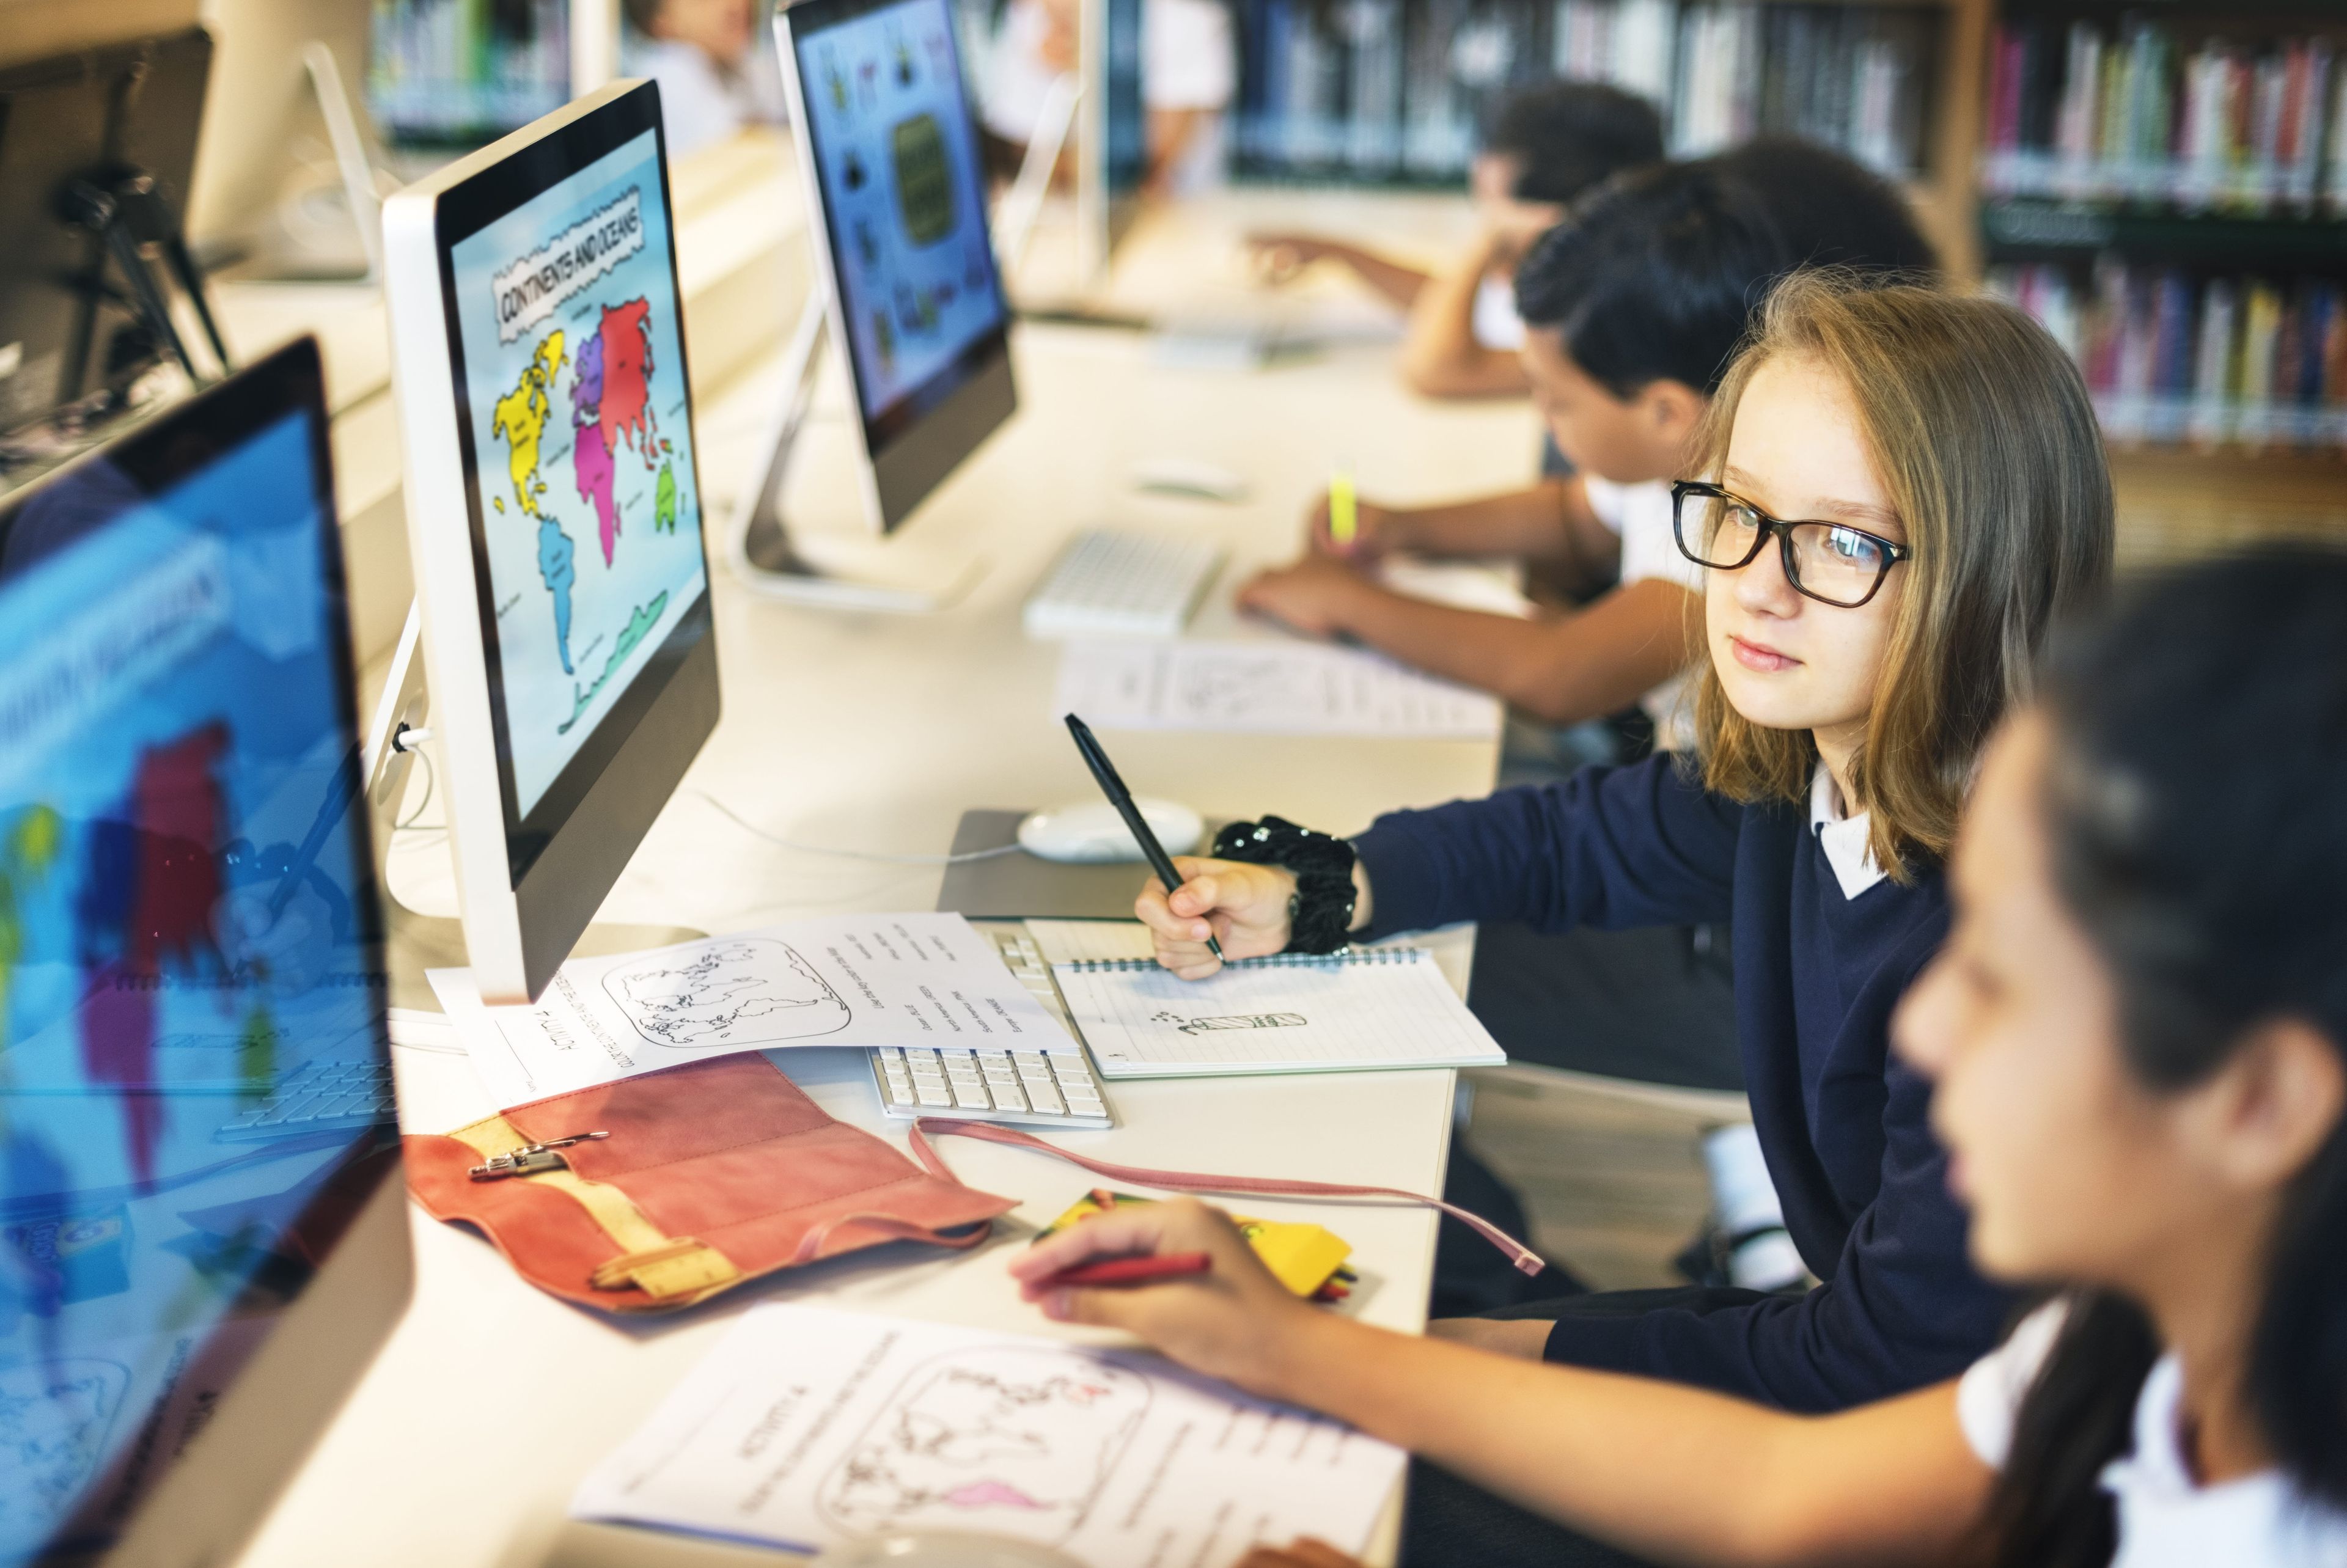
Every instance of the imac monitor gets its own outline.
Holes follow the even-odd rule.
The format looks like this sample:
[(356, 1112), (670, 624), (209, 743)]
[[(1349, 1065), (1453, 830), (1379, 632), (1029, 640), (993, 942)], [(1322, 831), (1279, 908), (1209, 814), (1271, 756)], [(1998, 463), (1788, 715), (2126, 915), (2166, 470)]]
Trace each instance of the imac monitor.
[(569, 954), (717, 721), (719, 691), (658, 87), (624, 81), (586, 97), (393, 197), (384, 207), (386, 282), (404, 447), (410, 543), (470, 962), (487, 1002), (534, 1000)]
[(776, 16), (803, 177), (819, 241), (815, 247), (834, 342), (844, 345), (866, 460), (858, 466), (867, 518), (882, 531), (894, 528), (1017, 407), (1007, 340), (1010, 314), (987, 222), (985, 172), (958, 54), (951, 0), (802, 0)]
[(59, 214), (59, 196), (76, 179), (136, 167), (151, 176), (172, 220), (182, 218), (205, 102), (212, 46), (204, 31), (193, 29), (166, 36), (116, 43), (0, 68), (0, 232), (8, 238), (0, 247), (0, 432), (32, 425), (97, 394), (124, 394), (164, 351), (132, 307), (97, 236), (66, 221)]
[(374, 1111), (323, 1102), (296, 1121), (282, 1115), (307, 1084), (384, 1077), (389, 1057), (368, 820), (352, 806), (355, 733), (353, 674), (319, 359), (306, 339), (14, 496), (0, 514), (0, 1565), (71, 1562), (179, 1565), (228, 1562), (405, 1308), (410, 1264), (396, 1128)]

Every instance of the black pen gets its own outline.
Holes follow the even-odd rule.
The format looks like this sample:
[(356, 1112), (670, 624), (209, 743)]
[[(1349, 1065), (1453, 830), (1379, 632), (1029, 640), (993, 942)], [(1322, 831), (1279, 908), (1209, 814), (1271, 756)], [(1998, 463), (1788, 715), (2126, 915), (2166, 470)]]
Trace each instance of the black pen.
[[(1079, 751), (1111, 804), (1115, 807), (1141, 847), (1151, 866), (1170, 895), (1183, 882), (1171, 859), (1140, 812), (1130, 793), (1089, 727), (1077, 716), (1070, 712), (1065, 721)], [(1225, 958), (1217, 941), (1210, 933), (1205, 943), (1218, 961)]]

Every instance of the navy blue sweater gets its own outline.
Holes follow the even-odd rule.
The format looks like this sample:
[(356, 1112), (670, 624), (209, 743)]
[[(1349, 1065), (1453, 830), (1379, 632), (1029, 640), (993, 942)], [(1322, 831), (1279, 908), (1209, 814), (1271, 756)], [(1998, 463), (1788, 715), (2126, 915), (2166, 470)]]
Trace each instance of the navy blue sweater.
[(2012, 1300), (1974, 1273), (1965, 1255), (1965, 1218), (1944, 1187), (1944, 1155), (1927, 1127), (1928, 1084), (1890, 1053), (1886, 1030), (1894, 1003), (1942, 942), (1949, 924), (1944, 882), (1936, 866), (1846, 898), (1800, 807), (1739, 804), (1706, 792), (1665, 753), (1627, 768), (1587, 768), (1564, 782), (1381, 818), (1354, 842), (1371, 879), (1375, 936), (1471, 919), (1516, 920), (1549, 929), (1726, 922), (1731, 925), (1739, 1047), (1756, 1127), (1795, 1245), (1822, 1285), (1807, 1295), (1707, 1312), (1667, 1308), (1624, 1317), (1566, 1317), (1550, 1337), (1549, 1359), (1696, 1384), (1803, 1412), (1842, 1409), (1954, 1376), (1996, 1342)]

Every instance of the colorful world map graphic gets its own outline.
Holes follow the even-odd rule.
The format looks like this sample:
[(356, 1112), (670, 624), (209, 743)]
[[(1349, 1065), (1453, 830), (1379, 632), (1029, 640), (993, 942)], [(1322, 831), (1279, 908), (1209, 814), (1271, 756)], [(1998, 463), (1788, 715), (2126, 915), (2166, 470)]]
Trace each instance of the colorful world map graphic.
[[(579, 343), (573, 361), (562, 329), (549, 330), (516, 383), (493, 405), (491, 427), (506, 446), (512, 496), (520, 514), (537, 521), (537, 567), (550, 600), (557, 650), (564, 673), (576, 676), (571, 650), (573, 592), (579, 571), (576, 543), (548, 507), (540, 461), (547, 425), (555, 412), (556, 384), (567, 365), (570, 370), (571, 487), (594, 513), (603, 567), (614, 566), (622, 531), (621, 508), (615, 488), (622, 448), (655, 475), (651, 525), (657, 532), (675, 532), (679, 509), (671, 442), (659, 434), (651, 393), (653, 362), (649, 302), (640, 298), (601, 307), (597, 330)], [(592, 682), (574, 689), (574, 712), (557, 728), (566, 732), (659, 618), (667, 600), (664, 593), (635, 610), (616, 638), (612, 652)], [(505, 513), (502, 497), (493, 509)]]

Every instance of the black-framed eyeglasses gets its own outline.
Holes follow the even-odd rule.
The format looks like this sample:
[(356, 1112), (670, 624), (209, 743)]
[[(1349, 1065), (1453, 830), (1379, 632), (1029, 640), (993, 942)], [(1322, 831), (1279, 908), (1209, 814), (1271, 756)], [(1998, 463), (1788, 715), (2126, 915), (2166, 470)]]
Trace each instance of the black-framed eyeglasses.
[(1681, 480), (1672, 485), (1675, 538), (1683, 556), (1709, 569), (1737, 570), (1756, 559), (1773, 534), (1779, 541), (1784, 572), (1792, 588), (1807, 597), (1838, 608), (1860, 608), (1876, 595), (1892, 566), (1912, 556), (1911, 548), (1844, 523), (1778, 519), (1717, 485)]

